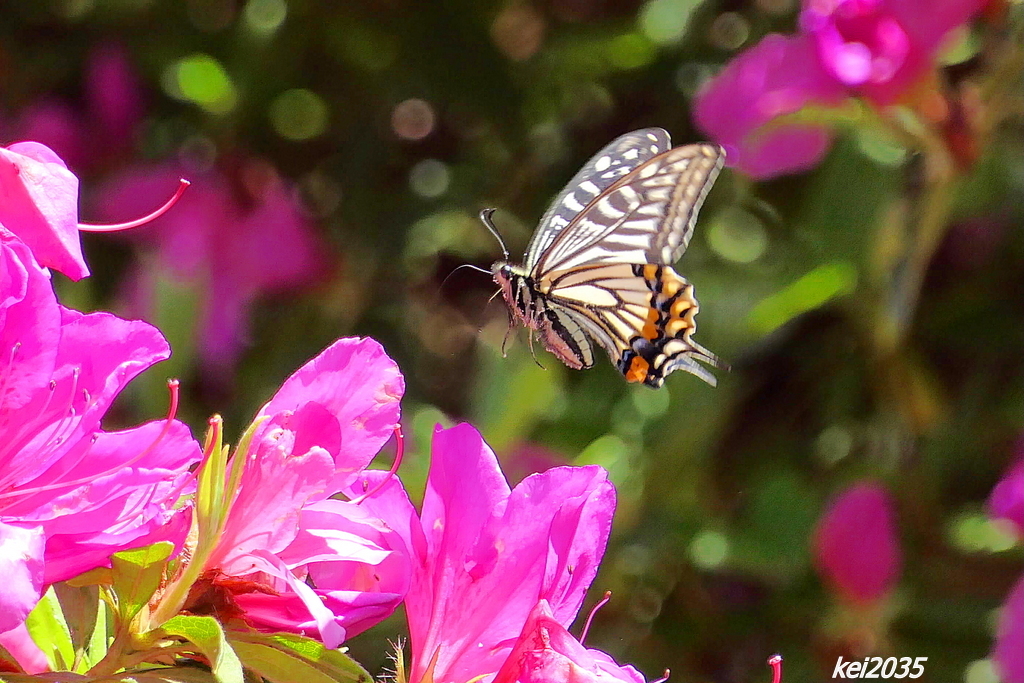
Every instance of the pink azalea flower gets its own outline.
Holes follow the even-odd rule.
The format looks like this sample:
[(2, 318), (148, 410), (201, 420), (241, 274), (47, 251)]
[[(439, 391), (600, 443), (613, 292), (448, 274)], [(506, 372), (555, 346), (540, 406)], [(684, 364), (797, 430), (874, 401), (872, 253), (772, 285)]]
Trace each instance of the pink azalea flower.
[(851, 96), (863, 97), (879, 107), (893, 104), (935, 67), (935, 58), (945, 36), (979, 12), (985, 0), (820, 0), (805, 0), (800, 17), (801, 34), (790, 37), (769, 35), (753, 47), (740, 53), (697, 95), (695, 118), (700, 127), (727, 150), (729, 163), (757, 179), (809, 169), (821, 159), (830, 146), (830, 134), (824, 125), (792, 124), (767, 126), (776, 117), (792, 114), (807, 106), (835, 107)]
[(501, 670), (537, 605), (545, 600), (545, 616), (564, 627), (573, 621), (596, 572), (607, 541), (616, 498), (605, 471), (599, 467), (560, 467), (527, 477), (511, 491), (492, 452), (473, 428), (464, 424), (434, 433), (431, 467), (419, 523), (413, 527), (411, 545), (415, 552), (413, 581), (406, 599), (412, 654), (411, 682), (459, 683), (490, 675)]
[(495, 677), (493, 683), (596, 683), (618, 681), (625, 683), (645, 683), (644, 676), (631, 666), (620, 666), (604, 652), (587, 649), (568, 632), (553, 616), (547, 601), (541, 600), (531, 614), (519, 638), (501, 669)]
[[(292, 375), (258, 414), (264, 421), (256, 430), (224, 532), (205, 566), (230, 579), (220, 585), (245, 579), (244, 591), (236, 591), (231, 598), (247, 624), (268, 631), (282, 630), (317, 635), (332, 648), (391, 614), (404, 597), (410, 581), (409, 528), (416, 511), (396, 478), (384, 483), (385, 472), (363, 472), (396, 428), (404, 382), (398, 368), (379, 345), (371, 339), (340, 339)], [(329, 499), (341, 490), (352, 498), (383, 483), (383, 487), (361, 503)]]
[(789, 37), (772, 34), (731, 61), (716, 78), (709, 82), (698, 95), (695, 108), (695, 119), (699, 127), (725, 148), (729, 163), (752, 177), (762, 178), (809, 169), (819, 162), (831, 145), (831, 132), (826, 126), (811, 124), (789, 124), (764, 128), (767, 123), (780, 116), (794, 113), (812, 104), (835, 106), (841, 103), (845, 95), (844, 88), (824, 70), (816, 57), (813, 42), (806, 36)]
[(78, 228), (78, 180), (57, 155), (44, 145), (34, 142), (21, 142), (6, 148), (0, 147), (0, 225), (16, 235), (30, 247), (37, 261), (45, 266), (55, 268), (75, 281), (89, 274), (82, 253)]
[(872, 603), (883, 597), (895, 584), (899, 576), (902, 562), (892, 501), (886, 489), (877, 482), (863, 481), (849, 487), (831, 502), (815, 528), (813, 542), (813, 552), (818, 570), (843, 599), (856, 604)]
[(812, 0), (807, 0), (800, 16), (801, 28), (815, 40), (821, 64), (841, 83), (860, 95), (878, 104), (892, 104), (933, 66), (936, 53), (946, 35), (982, 9), (985, 0)]
[(111, 553), (165, 539), (180, 542), (187, 531), (187, 520), (171, 508), (193, 483), (188, 469), (202, 454), (186, 426), (174, 420), (155, 422), (119, 432), (102, 432), (99, 423), (124, 385), (146, 368), (169, 355), (169, 347), (157, 330), (142, 322), (123, 320), (107, 313), (82, 314), (57, 304), (47, 272), (35, 262), (29, 248), (14, 235), (0, 229), (0, 347), (5, 353), (0, 359), (0, 540), (5, 590), (0, 592), (0, 633), (18, 626), (37, 602), (45, 586), (108, 563)]
[(1024, 683), (1024, 576), (1022, 576), (1010, 593), (1001, 609), (992, 656), (998, 669), (1002, 683)]
[[(149, 243), (155, 251), (156, 261), (136, 270), (130, 292), (154, 292), (160, 275), (200, 285), (205, 289), (197, 332), (202, 358), (210, 370), (225, 372), (232, 367), (247, 339), (249, 306), (261, 295), (313, 284), (324, 271), (324, 247), (309, 221), (302, 215), (291, 189), (273, 171), (254, 162), (247, 166), (248, 178), (260, 176), (259, 182), (233, 185), (229, 179), (216, 173), (201, 177), (173, 210), (143, 229), (130, 233)], [(179, 176), (177, 169), (166, 167), (132, 170), (110, 184), (102, 197), (98, 210), (110, 220), (120, 220), (146, 210), (172, 187)], [(144, 318), (151, 317), (151, 300), (133, 300), (133, 313)]]
[(1024, 535), (1024, 457), (1011, 466), (1003, 478), (993, 489), (988, 500), (989, 513), (994, 517), (1008, 520), (1014, 524), (1019, 535)]

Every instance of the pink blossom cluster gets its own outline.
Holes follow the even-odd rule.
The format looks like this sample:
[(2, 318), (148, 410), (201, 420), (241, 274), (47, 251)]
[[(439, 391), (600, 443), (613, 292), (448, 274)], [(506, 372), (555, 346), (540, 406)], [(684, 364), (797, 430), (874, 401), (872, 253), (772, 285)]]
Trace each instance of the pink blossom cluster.
[(40, 144), (27, 142), (0, 149), (0, 538), (0, 575), (4, 576), (4, 590), (0, 592), (0, 633), (20, 626), (47, 586), (106, 563), (112, 552), (165, 539), (181, 544), (188, 529), (188, 512), (173, 505), (195, 485), (188, 468), (199, 460), (201, 451), (185, 425), (172, 419), (112, 432), (101, 428), (101, 420), (127, 382), (150, 366), (168, 357), (171, 349), (157, 329), (141, 321), (124, 320), (108, 313), (84, 314), (58, 304), (48, 268), (57, 269), (76, 279), (88, 274), (79, 243), (77, 208), (78, 181), (55, 154)]
[[(380, 345), (369, 339), (340, 339), (294, 373), (260, 411), (235, 455), (237, 469), (222, 528), (209, 551), (197, 552), (188, 528), (196, 521), (194, 468), (205, 452), (174, 416), (120, 431), (105, 431), (100, 423), (119, 392), (136, 375), (170, 354), (166, 341), (152, 325), (103, 313), (84, 314), (61, 306), (54, 295), (50, 267), (77, 279), (89, 274), (78, 243), (77, 179), (54, 153), (38, 143), (22, 143), (0, 150), (0, 517), (0, 573), (6, 581), (0, 596), (0, 642), (28, 668), (44, 669), (25, 640), (24, 622), (47, 586), (109, 563), (111, 553), (164, 540), (189, 548), (193, 562), (201, 562), (203, 591), (191, 593), (183, 608), (263, 631), (284, 631), (314, 636), (332, 648), (385, 618), (404, 602), (411, 639), (410, 682), (645, 681), (639, 672), (585, 646), (568, 632), (594, 579), (609, 536), (615, 504), (615, 491), (602, 467), (556, 467), (509, 486), (491, 449), (469, 424), (435, 431), (425, 496), (418, 512), (396, 475), (366, 468), (398, 428), (404, 378)], [(213, 591), (223, 598), (210, 605), (195, 596)]]
[[(1004, 683), (1024, 683), (1024, 576), (1023, 574), (1010, 591), (1001, 609), (996, 631), (996, 639), (992, 655)], [(1015, 535), (1018, 542), (1024, 541), (1024, 455), (1018, 455), (1017, 459), (991, 493), (988, 502), (989, 511), (992, 517), (1006, 523)]]
[(935, 70), (937, 54), (954, 29), (966, 23), (983, 8), (985, 0), (803, 0), (799, 21), (800, 33), (793, 35), (771, 34), (738, 55), (698, 93), (694, 115), (698, 126), (726, 149), (730, 164), (758, 179), (809, 169), (819, 162), (831, 145), (831, 129), (822, 122), (776, 120), (808, 108), (837, 108), (850, 98), (858, 98), (880, 109), (910, 98), (916, 86)]

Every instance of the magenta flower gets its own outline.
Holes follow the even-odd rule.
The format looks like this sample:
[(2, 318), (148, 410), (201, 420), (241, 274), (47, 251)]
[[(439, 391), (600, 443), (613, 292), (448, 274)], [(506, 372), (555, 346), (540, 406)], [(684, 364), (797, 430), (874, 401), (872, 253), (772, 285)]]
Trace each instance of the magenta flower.
[(0, 633), (18, 626), (37, 602), (45, 586), (108, 563), (111, 553), (161, 540), (181, 541), (187, 531), (187, 519), (173, 511), (173, 505), (193, 484), (188, 468), (200, 458), (200, 449), (184, 425), (171, 419), (117, 432), (101, 431), (100, 421), (124, 386), (147, 367), (169, 355), (168, 346), (158, 331), (143, 322), (123, 320), (107, 313), (84, 314), (62, 307), (56, 301), (47, 272), (35, 262), (27, 246), (7, 230), (0, 230), (0, 347), (5, 353), (0, 359), (0, 540), (5, 590), (0, 592)]
[[(145, 294), (154, 292), (160, 276), (200, 285), (205, 291), (197, 332), (201, 356), (209, 369), (224, 372), (232, 367), (248, 336), (248, 307), (260, 296), (314, 283), (325, 270), (324, 247), (309, 221), (302, 215), (292, 190), (269, 168), (252, 161), (243, 169), (246, 179), (235, 184), (217, 173), (201, 177), (171, 213), (132, 233), (155, 249), (155, 262), (138, 268), (128, 291), (143, 293), (143, 299), (132, 297), (133, 313), (144, 318), (151, 318), (153, 302)], [(98, 210), (110, 220), (120, 220), (147, 210), (177, 182), (178, 170), (166, 167), (132, 170), (108, 186)]]
[[(391, 614), (404, 597), (410, 581), (409, 530), (416, 513), (397, 479), (384, 483), (385, 472), (363, 472), (396, 428), (404, 382), (395, 364), (374, 340), (340, 339), (290, 377), (256, 417), (265, 420), (255, 432), (227, 524), (205, 566), (236, 583), (239, 578), (247, 582), (246, 591), (231, 596), (247, 624), (268, 631), (282, 630), (317, 635), (332, 648)], [(380, 485), (384, 486), (360, 504), (329, 498), (341, 490), (354, 497)]]
[(863, 481), (849, 487), (831, 502), (818, 523), (813, 540), (813, 552), (818, 570), (842, 599), (856, 604), (872, 603), (883, 597), (895, 584), (899, 576), (902, 562), (891, 498), (884, 486), (870, 481)]
[(794, 113), (811, 104), (838, 106), (845, 97), (844, 88), (827, 73), (817, 59), (812, 41), (806, 36), (789, 37), (772, 34), (731, 61), (715, 79), (709, 82), (697, 97), (694, 116), (698, 126), (724, 147), (730, 164), (758, 179), (809, 169), (820, 161), (831, 145), (831, 132), (826, 126), (813, 124), (787, 124), (764, 128), (767, 123), (780, 116)]
[(1001, 609), (992, 657), (996, 664), (1002, 683), (1024, 683), (1024, 575), (1013, 588)]
[(773, 34), (737, 56), (697, 96), (694, 116), (699, 126), (727, 149), (729, 163), (758, 179), (808, 169), (820, 160), (830, 145), (829, 132), (825, 125), (803, 124), (768, 125), (774, 118), (794, 113), (808, 106), (837, 107), (848, 97), (862, 97), (879, 107), (894, 104), (935, 68), (935, 57), (944, 38), (954, 29), (971, 19), (984, 6), (984, 0), (942, 0), (936, 3), (925, 0), (805, 0), (800, 17), (801, 34), (789, 38)]
[(992, 517), (1006, 519), (1014, 524), (1019, 535), (1024, 535), (1024, 457), (1011, 466), (1005, 475), (993, 489), (988, 500), (988, 508)]
[(78, 219), (78, 180), (59, 157), (47, 147), (35, 142), (22, 142), (0, 149), (0, 225), (15, 234), (31, 248), (36, 260), (44, 266), (55, 268), (75, 281), (90, 273), (83, 258), (80, 242)]
[(464, 424), (434, 433), (431, 465), (419, 524), (413, 527), (411, 547), (415, 550), (414, 575), (406, 600), (412, 652), (411, 682), (455, 683), (475, 680), (499, 672), (540, 600), (546, 601), (547, 616), (564, 627), (572, 622), (595, 575), (608, 538), (615, 504), (614, 490), (601, 467), (559, 467), (528, 477), (510, 491), (492, 452), (473, 428)]
[(596, 650), (588, 650), (567, 631), (552, 615), (549, 605), (542, 599), (531, 614), (519, 639), (492, 683), (597, 683), (618, 681), (624, 683), (645, 683), (644, 677), (631, 666), (619, 666), (606, 653)]
[(950, 31), (966, 22), (985, 6), (982, 0), (806, 0), (800, 16), (800, 27), (814, 39), (821, 63), (838, 81), (858, 94), (880, 105), (892, 104), (933, 67), (935, 56), (944, 38)]

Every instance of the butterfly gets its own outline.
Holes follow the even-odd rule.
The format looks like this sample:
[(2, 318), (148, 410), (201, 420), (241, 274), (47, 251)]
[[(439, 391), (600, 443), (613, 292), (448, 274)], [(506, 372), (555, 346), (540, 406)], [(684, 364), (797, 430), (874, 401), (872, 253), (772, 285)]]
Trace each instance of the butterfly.
[[(724, 162), (724, 149), (705, 142), (672, 148), (668, 132), (651, 127), (622, 135), (593, 156), (562, 190), (542, 218), (526, 252), (523, 266), (512, 264), (503, 245), (505, 260), (495, 262), (490, 271), (509, 309), (513, 324), (517, 320), (537, 334), (546, 348), (569, 367), (581, 370), (595, 365), (594, 341), (605, 349), (626, 380), (658, 388), (672, 371), (682, 369), (715, 386), (716, 378), (702, 363), (724, 370), (728, 365), (692, 339), (698, 305), (692, 285), (671, 268), (688, 246), (700, 208)], [(480, 214), (486, 226), (496, 235), (489, 208)]]

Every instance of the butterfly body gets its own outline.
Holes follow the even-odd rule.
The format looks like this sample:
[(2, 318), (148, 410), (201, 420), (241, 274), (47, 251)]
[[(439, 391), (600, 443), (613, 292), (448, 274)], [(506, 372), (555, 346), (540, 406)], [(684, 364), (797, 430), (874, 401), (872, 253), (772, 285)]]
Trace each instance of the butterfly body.
[(671, 149), (668, 134), (660, 129), (645, 129), (619, 137), (590, 160), (556, 199), (542, 219), (521, 267), (501, 260), (491, 270), (514, 319), (538, 334), (545, 347), (571, 368), (584, 369), (594, 365), (593, 339), (604, 348), (625, 379), (658, 388), (673, 370), (683, 369), (714, 385), (715, 377), (696, 360), (717, 367), (726, 367), (718, 358), (692, 340), (698, 306), (692, 286), (671, 267), (687, 246), (700, 207), (723, 162), (724, 152), (714, 145), (700, 144)]

